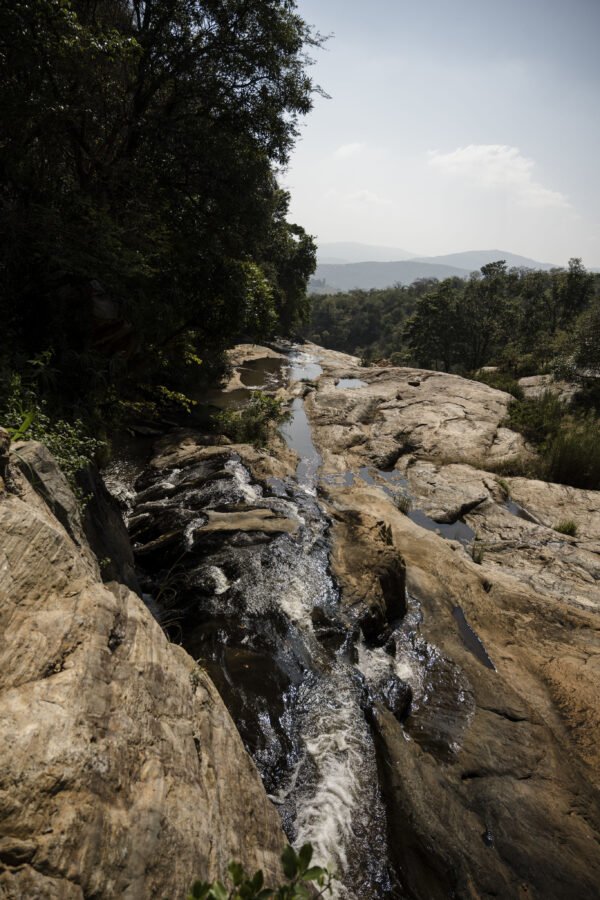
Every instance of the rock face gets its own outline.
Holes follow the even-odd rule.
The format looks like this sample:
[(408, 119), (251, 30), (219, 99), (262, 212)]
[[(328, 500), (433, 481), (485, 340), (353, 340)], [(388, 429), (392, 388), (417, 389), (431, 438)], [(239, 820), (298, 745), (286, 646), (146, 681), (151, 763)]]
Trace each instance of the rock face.
[[(519, 436), (502, 427), (509, 395), (451, 375), (394, 368), (361, 368), (357, 360), (314, 348), (325, 373), (305, 403), (326, 474), (320, 489), (334, 522), (332, 562), (348, 604), (373, 588), (373, 560), (381, 553), (405, 567), (409, 618), (414, 607), (413, 658), (424, 660), (425, 683), (417, 684), (408, 715), (396, 716), (389, 703), (378, 705), (373, 715), (393, 853), (403, 895), (424, 900), (449, 897), (592, 898), (600, 897), (600, 754), (597, 749), (600, 727), (600, 493), (516, 478), (501, 478), (485, 468), (529, 451)], [(361, 379), (367, 385), (346, 391), (335, 386), (337, 379)], [(568, 518), (578, 525), (575, 538), (562, 534), (555, 527)], [(445, 539), (451, 525), (460, 526), (460, 540)]]
[[(0, 896), (10, 898), (182, 898), (194, 877), (219, 877), (232, 857), (252, 870), (261, 866), (268, 878), (279, 878), (279, 854), (285, 842), (277, 813), (267, 798), (255, 768), (212, 682), (181, 648), (169, 643), (141, 600), (123, 584), (102, 585), (97, 563), (86, 543), (72, 496), (51, 458), (38, 446), (23, 446), (10, 464), (14, 491), (0, 493), (0, 805)], [(33, 460), (43, 482), (34, 489), (25, 476), (26, 460)]]

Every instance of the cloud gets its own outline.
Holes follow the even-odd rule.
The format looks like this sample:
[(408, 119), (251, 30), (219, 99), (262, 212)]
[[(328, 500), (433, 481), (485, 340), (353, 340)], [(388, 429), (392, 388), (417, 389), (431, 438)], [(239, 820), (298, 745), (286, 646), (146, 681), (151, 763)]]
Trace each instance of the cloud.
[(500, 189), (511, 193), (520, 205), (532, 208), (570, 208), (571, 204), (562, 193), (547, 188), (535, 180), (533, 175), (534, 161), (522, 155), (518, 148), (505, 145), (483, 144), (478, 145), (472, 144), (445, 154), (435, 151), (429, 151), (428, 165), (449, 175), (463, 178), (478, 186), (488, 189)]
[(365, 149), (365, 143), (356, 142), (342, 145), (335, 150), (332, 156), (337, 159), (347, 159), (358, 155)]
[(380, 206), (391, 206), (391, 200), (384, 198), (373, 192), (367, 189), (363, 189), (352, 193), (345, 195), (344, 199), (348, 204), (355, 205)]

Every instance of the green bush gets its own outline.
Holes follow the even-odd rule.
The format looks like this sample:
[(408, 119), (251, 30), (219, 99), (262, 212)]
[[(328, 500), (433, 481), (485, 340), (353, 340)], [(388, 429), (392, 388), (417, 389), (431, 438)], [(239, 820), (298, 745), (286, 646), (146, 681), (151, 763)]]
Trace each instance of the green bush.
[(239, 410), (224, 410), (215, 416), (214, 423), (220, 431), (237, 443), (251, 443), (258, 446), (263, 446), (267, 441), (274, 424), (284, 421), (288, 414), (285, 410), (283, 401), (260, 391), (255, 391), (244, 408)]
[(39, 441), (46, 445), (73, 486), (76, 474), (88, 465), (105, 444), (90, 435), (81, 419), (71, 422), (61, 418), (54, 418), (49, 415), (46, 403), (38, 398), (34, 389), (25, 385), (20, 375), (12, 374), (4, 388), (4, 395), (0, 401), (0, 425), (6, 429), (14, 441), (22, 439)]
[[(305, 900), (330, 893), (333, 876), (327, 870), (317, 866), (310, 866), (313, 851), (310, 844), (304, 844), (297, 854), (289, 844), (281, 855), (283, 870), (287, 882), (276, 888), (264, 887), (264, 875), (260, 869), (250, 878), (239, 863), (231, 862), (228, 868), (230, 887), (219, 881), (211, 883), (196, 881), (192, 888), (187, 900), (263, 900), (263, 898), (276, 898), (276, 900)], [(321, 889), (316, 891), (314, 885)]]
[(596, 490), (600, 489), (600, 421), (592, 413), (579, 419), (569, 419), (549, 443), (544, 453), (549, 480), (581, 488)]
[(539, 397), (512, 402), (509, 407), (506, 425), (524, 435), (539, 451), (539, 459), (531, 461), (519, 472), (512, 461), (502, 473), (542, 478), (546, 480), (576, 487), (595, 490), (600, 488), (600, 419), (591, 411), (585, 413), (570, 408), (551, 392), (546, 392)]
[(560, 429), (564, 418), (568, 411), (564, 403), (553, 392), (547, 391), (537, 397), (511, 401), (509, 406), (507, 419), (505, 424), (510, 428), (523, 434), (527, 440), (536, 445), (540, 446), (549, 438), (554, 437)]

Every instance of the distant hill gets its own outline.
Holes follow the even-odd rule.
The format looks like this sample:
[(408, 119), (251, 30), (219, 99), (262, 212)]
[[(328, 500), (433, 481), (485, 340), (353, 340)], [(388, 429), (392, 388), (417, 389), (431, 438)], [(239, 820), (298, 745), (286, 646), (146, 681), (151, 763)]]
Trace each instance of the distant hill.
[(368, 261), (383, 262), (406, 260), (416, 255), (401, 248), (365, 244), (357, 242), (334, 242), (332, 243), (322, 243), (318, 245), (317, 255), (319, 264), (338, 264), (362, 262)]
[(431, 257), (415, 257), (390, 261), (372, 260), (349, 263), (340, 262), (341, 247), (353, 248), (356, 253), (377, 250), (384, 254), (387, 248), (357, 244), (333, 244), (321, 245), (326, 248), (338, 248), (338, 256), (326, 258), (337, 261), (323, 262), (319, 256), (319, 264), (308, 289), (316, 293), (323, 293), (359, 289), (385, 288), (397, 283), (407, 285), (420, 278), (436, 278), (440, 280), (452, 276), (467, 278), (471, 272), (477, 271), (486, 264), (504, 259), (509, 267), (547, 270), (558, 267), (554, 264), (541, 262), (503, 250), (477, 250)]
[(468, 270), (449, 265), (441, 265), (409, 260), (390, 262), (363, 262), (351, 264), (319, 264), (309, 286), (309, 290), (318, 293), (345, 291), (355, 288), (367, 289), (388, 287), (397, 283), (408, 285), (421, 278), (435, 278), (439, 280), (453, 276), (465, 278), (470, 274)]
[(491, 250), (482, 250), (468, 251), (438, 256), (416, 257), (412, 260), (430, 264), (449, 265), (465, 269), (470, 272), (479, 270), (483, 265), (500, 260), (505, 260), (509, 268), (515, 267), (548, 270), (559, 267), (555, 264), (541, 262), (503, 250), (493, 249)]

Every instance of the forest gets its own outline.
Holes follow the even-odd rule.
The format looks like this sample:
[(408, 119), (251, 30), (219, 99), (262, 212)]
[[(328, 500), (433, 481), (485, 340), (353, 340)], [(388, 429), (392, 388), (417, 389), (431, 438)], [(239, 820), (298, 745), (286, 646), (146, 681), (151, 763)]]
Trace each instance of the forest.
[[(514, 395), (506, 425), (522, 433), (539, 452), (535, 460), (522, 460), (506, 474), (520, 474), (593, 489), (600, 488), (600, 275), (586, 270), (580, 259), (572, 258), (567, 268), (548, 271), (508, 268), (503, 260), (486, 265), (468, 279), (420, 280), (409, 286), (397, 286), (386, 289), (312, 296), (311, 319), (304, 332), (312, 342), (360, 356), (365, 364), (412, 366), (455, 373), (480, 380)], [(550, 391), (537, 398), (526, 398), (518, 379), (544, 373), (577, 385), (573, 402), (563, 403)]]
[(14, 429), (28, 427), (30, 436), (56, 422), (104, 434), (118, 421), (187, 405), (189, 384), (203, 385), (220, 370), (224, 349), (242, 338), (262, 339), (290, 332), (307, 314), (306, 283), (315, 266), (315, 244), (303, 228), (287, 220), (289, 198), (278, 182), (297, 137), (299, 119), (310, 111), (317, 88), (309, 76), (310, 51), (322, 43), (288, 0), (206, 0), (15, 0), (0, 3), (0, 98), (4, 129), (0, 142), (0, 312), (0, 422)]

